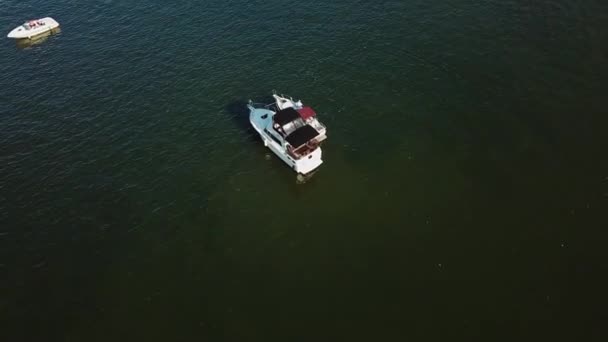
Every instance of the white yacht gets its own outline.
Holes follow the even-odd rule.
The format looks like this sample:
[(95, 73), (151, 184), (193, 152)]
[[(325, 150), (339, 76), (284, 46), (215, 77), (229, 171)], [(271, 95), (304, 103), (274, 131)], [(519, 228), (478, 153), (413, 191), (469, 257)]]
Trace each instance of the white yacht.
[(248, 106), (250, 113), (250, 121), (252, 125), (262, 138), (264, 144), (295, 171), (299, 174), (304, 175), (312, 174), (322, 163), (322, 152), (320, 146), (321, 142), (327, 138), (325, 126), (317, 119), (315, 111), (311, 108), (303, 105), (301, 101), (296, 101), (291, 98), (274, 94), (275, 103), (267, 105), (256, 105), (250, 100)]
[(7, 36), (8, 38), (17, 39), (28, 39), (53, 30), (59, 28), (59, 23), (52, 18), (47, 17), (43, 18), (34, 20), (30, 20), (19, 26), (11, 31)]

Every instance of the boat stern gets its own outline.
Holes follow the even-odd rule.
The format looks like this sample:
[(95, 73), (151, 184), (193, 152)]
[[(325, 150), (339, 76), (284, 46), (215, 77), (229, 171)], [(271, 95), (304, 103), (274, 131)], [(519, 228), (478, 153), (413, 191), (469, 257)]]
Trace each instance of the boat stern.
[(49, 26), (50, 29), (54, 29), (59, 27), (60, 26), (58, 22), (54, 19), (50, 17), (46, 17), (46, 18), (41, 19), (45, 24)]
[(320, 147), (317, 147), (316, 149), (307, 155), (302, 157), (302, 158), (295, 161), (294, 170), (300, 174), (306, 175), (311, 173), (318, 169), (323, 162), (322, 157), (322, 151)]

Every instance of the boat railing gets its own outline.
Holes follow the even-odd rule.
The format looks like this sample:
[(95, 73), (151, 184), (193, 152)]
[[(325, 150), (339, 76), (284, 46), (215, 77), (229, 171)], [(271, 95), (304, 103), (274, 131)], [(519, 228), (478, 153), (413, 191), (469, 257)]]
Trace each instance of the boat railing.
[(267, 104), (256, 102), (251, 101), (253, 100), (249, 100), (248, 103), (251, 106), (255, 108), (258, 108), (271, 109), (276, 111), (276, 104), (274, 103)]
[(326, 130), (326, 126), (323, 124), (318, 120), (314, 120), (311, 122), (313, 127), (317, 129), (321, 129)]
[(282, 98), (291, 100), (291, 101), (295, 103), (296, 101), (291, 96), (280, 93), (282, 94), (280, 94), (275, 90), (273, 88), (272, 93), (274, 95), (276, 95)]

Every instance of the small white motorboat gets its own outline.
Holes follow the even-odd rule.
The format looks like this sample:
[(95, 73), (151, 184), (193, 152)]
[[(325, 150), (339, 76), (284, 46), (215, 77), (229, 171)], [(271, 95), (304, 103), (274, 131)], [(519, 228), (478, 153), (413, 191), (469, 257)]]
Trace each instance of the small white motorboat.
[(274, 94), (275, 103), (257, 106), (250, 100), (248, 106), (250, 113), (250, 122), (262, 139), (264, 144), (295, 171), (299, 174), (304, 175), (312, 174), (322, 163), (322, 152), (319, 144), (327, 138), (326, 128), (316, 117), (316, 113), (312, 108), (304, 106), (301, 101), (295, 101), (291, 98)]
[(17, 39), (30, 39), (41, 34), (51, 31), (59, 27), (59, 23), (52, 18), (48, 17), (34, 20), (30, 20), (19, 26), (11, 31), (7, 36), (8, 38)]

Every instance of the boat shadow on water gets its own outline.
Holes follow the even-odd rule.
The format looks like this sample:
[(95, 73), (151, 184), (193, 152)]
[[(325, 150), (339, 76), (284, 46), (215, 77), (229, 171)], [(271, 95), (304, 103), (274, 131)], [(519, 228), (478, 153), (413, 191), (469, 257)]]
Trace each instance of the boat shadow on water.
[(319, 170), (315, 170), (305, 175), (301, 174), (297, 174), (296, 179), (296, 184), (301, 185), (299, 184), (304, 184), (310, 181), (313, 177), (318, 171)]
[(54, 29), (31, 38), (25, 38), (16, 40), (16, 46), (21, 49), (25, 49), (33, 47), (33, 46), (41, 44), (48, 40), (52, 36), (61, 33), (61, 29), (58, 27)]
[[(231, 102), (225, 107), (225, 111), (229, 116), (242, 131), (249, 137), (252, 142), (261, 143), (260, 135), (255, 131), (251, 125), (249, 118), (249, 110), (247, 106), (248, 101), (244, 100), (236, 100)], [(255, 103), (263, 103), (265, 104), (274, 102), (273, 101), (272, 97), (267, 97), (263, 98), (253, 99)]]

